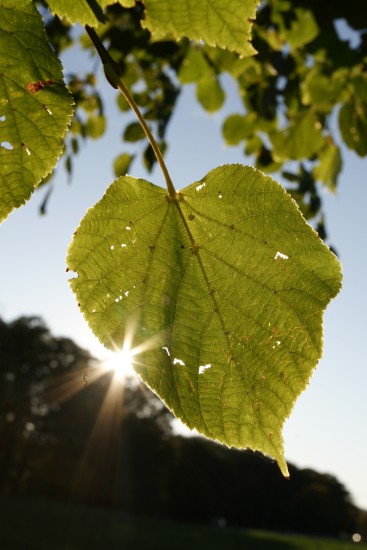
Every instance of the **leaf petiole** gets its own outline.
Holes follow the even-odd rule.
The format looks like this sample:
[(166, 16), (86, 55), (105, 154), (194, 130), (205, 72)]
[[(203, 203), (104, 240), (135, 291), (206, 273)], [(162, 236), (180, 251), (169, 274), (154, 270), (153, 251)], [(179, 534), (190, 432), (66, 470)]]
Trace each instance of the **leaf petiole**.
[(144, 118), (130, 92), (122, 80), (118, 64), (113, 60), (104, 46), (99, 37), (94, 29), (86, 25), (85, 28), (97, 51), (103, 64), (106, 77), (111, 86), (119, 90), (123, 95), (136, 116), (146, 136), (149, 141), (162, 172), (165, 180), (168, 193), (171, 199), (177, 203), (177, 194), (160, 150), (158, 145), (153, 136)]

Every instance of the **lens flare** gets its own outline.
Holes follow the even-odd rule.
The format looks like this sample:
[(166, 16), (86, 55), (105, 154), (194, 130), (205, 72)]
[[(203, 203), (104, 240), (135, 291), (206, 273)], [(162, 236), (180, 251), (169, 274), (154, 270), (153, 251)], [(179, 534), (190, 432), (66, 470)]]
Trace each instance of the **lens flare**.
[(134, 376), (135, 372), (133, 368), (133, 364), (134, 350), (131, 350), (129, 346), (125, 344), (122, 350), (120, 351), (111, 352), (110, 356), (104, 360), (104, 366), (106, 370), (114, 372), (113, 373), (115, 381), (123, 382), (126, 378), (130, 378)]

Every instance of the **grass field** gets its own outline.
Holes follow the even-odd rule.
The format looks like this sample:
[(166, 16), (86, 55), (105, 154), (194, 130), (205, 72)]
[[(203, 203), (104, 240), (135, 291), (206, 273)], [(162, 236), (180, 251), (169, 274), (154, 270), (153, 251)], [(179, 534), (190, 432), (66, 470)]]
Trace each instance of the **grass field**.
[(269, 532), (234, 529), (222, 529), (189, 524), (159, 521), (128, 517), (122, 513), (56, 502), (22, 498), (0, 497), (0, 550), (149, 550), (279, 550), (347, 550), (366, 549), (367, 545), (335, 540), (292, 535), (286, 535)]

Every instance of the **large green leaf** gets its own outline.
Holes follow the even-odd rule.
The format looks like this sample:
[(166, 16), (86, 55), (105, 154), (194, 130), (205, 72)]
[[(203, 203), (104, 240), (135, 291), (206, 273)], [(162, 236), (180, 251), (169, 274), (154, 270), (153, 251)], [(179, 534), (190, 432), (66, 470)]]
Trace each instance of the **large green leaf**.
[(200, 0), (200, 3), (196, 0), (143, 0), (146, 7), (145, 25), (150, 31), (156, 40), (172, 37), (178, 40), (184, 36), (197, 41), (204, 40), (209, 46), (218, 46), (238, 53), (243, 56), (254, 55), (255, 51), (250, 42), (252, 24), (251, 20), (255, 19), (256, 11), (259, 0)]
[(113, 349), (121, 347), (133, 331), (133, 346), (141, 346), (134, 369), (184, 423), (211, 438), (235, 447), (257, 449), (276, 459), (284, 475), (288, 475), (283, 453), (282, 425), (291, 411), (297, 397), (304, 389), (322, 352), (322, 314), (329, 301), (339, 291), (341, 278), (339, 262), (304, 219), (292, 199), (279, 184), (255, 169), (238, 165), (226, 165), (213, 170), (200, 181), (182, 190), (173, 201), (164, 190), (146, 181), (127, 176), (117, 179), (82, 221), (69, 248), (67, 261), (69, 268), (78, 275), (70, 281), (82, 311), (91, 328), (105, 346)]
[(0, 156), (0, 221), (6, 218), (11, 211), (25, 202), (40, 182), (53, 168), (62, 151), (62, 139), (66, 132), (72, 113), (72, 99), (64, 85), (61, 64), (47, 43), (41, 17), (30, 0), (0, 0), (0, 133), (1, 137)]

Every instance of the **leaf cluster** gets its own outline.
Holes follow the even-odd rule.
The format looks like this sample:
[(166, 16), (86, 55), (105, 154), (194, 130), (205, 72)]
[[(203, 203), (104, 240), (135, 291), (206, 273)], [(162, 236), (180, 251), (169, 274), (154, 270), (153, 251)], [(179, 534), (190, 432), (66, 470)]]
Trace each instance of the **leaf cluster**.
[[(304, 390), (322, 352), (322, 314), (328, 303), (339, 291), (341, 278), (339, 262), (304, 219), (290, 195), (266, 174), (294, 161), (301, 163), (299, 172), (284, 172), (305, 216), (311, 218), (320, 213), (320, 201), (314, 177), (333, 187), (340, 164), (339, 152), (328, 131), (329, 109), (348, 93), (340, 83), (346, 74), (344, 66), (329, 66), (324, 75), (322, 46), (317, 46), (309, 64), (307, 47), (320, 37), (318, 22), (308, 9), (300, 7), (291, 12), (289, 2), (262, 3), (254, 43), (260, 54), (256, 58), (249, 39), (257, 2), (253, 0), (203, 0), (199, 5), (193, 0), (123, 0), (108, 8), (109, 0), (47, 0), (54, 17), (44, 14), (49, 33), (54, 32), (56, 43), (53, 50), (48, 44), (39, 14), (30, 0), (0, 0), (2, 32), (0, 44), (5, 70), (0, 75), (0, 121), (6, 140), (1, 147), (1, 218), (20, 205), (50, 172), (61, 152), (69, 124), (71, 128), (65, 164), (69, 173), (81, 139), (101, 137), (105, 128), (104, 108), (93, 74), (69, 75), (67, 89), (62, 80), (61, 65), (55, 53), (73, 41), (69, 23), (82, 22), (87, 34), (80, 37), (83, 48), (97, 50), (108, 82), (125, 96), (118, 104), (123, 113), (129, 105), (139, 120), (124, 127), (123, 140), (133, 143), (144, 142), (143, 157), (148, 170), (157, 159), (165, 179), (166, 191), (150, 182), (124, 175), (133, 158), (123, 150), (114, 163), (117, 178), (96, 205), (88, 211), (74, 235), (67, 257), (68, 270), (76, 272), (71, 284), (81, 310), (94, 333), (110, 350), (130, 346), (140, 378), (190, 427), (228, 446), (258, 450), (276, 459), (285, 477), (289, 474), (283, 453), (282, 427), (298, 395)], [(244, 142), (245, 152), (253, 154), (261, 171), (240, 165), (221, 166), (177, 193), (163, 159), (166, 130), (182, 85), (195, 84), (198, 100), (209, 113), (220, 109), (226, 96), (220, 78), (225, 71), (237, 81), (245, 112), (232, 114), (224, 123), (223, 132), (228, 143), (234, 145)], [(364, 91), (364, 65), (349, 69), (353, 90)], [(334, 82), (328, 98), (319, 93), (319, 81), (327, 75)], [(352, 143), (365, 122), (361, 117), (345, 142)], [(340, 111), (341, 120), (357, 119), (345, 102)]]
[[(185, 85), (195, 85), (197, 100), (208, 113), (220, 110), (224, 104), (226, 96), (222, 75), (227, 74), (233, 79), (243, 106), (242, 111), (227, 116), (223, 123), (223, 136), (227, 145), (242, 147), (244, 155), (252, 157), (256, 167), (267, 173), (281, 172), (287, 188), (299, 205), (305, 217), (313, 221), (323, 239), (326, 235), (321, 193), (323, 186), (334, 193), (342, 167), (341, 145), (345, 145), (361, 157), (367, 154), (367, 105), (366, 101), (367, 75), (366, 62), (367, 46), (362, 20), (354, 15), (366, 11), (362, 0), (354, 0), (347, 12), (338, 2), (330, 5), (299, 1), (262, 2), (253, 25), (253, 45), (257, 52), (256, 56), (240, 58), (237, 53), (206, 42), (183, 38), (178, 42), (158, 32), (151, 41), (143, 5), (139, 1), (127, 10), (123, 2), (106, 7), (106, 22), (98, 24), (97, 29), (109, 52), (119, 63), (124, 80), (132, 91), (135, 100), (150, 123), (164, 153), (167, 147), (166, 131), (180, 92)], [(150, 171), (156, 161), (149, 143), (136, 123), (128, 123), (121, 135), (126, 142), (141, 142), (141, 155), (146, 168)], [(68, 24), (54, 18), (48, 22), (49, 33), (59, 50), (72, 42)], [(114, 162), (116, 176), (126, 173), (135, 157), (125, 150)], [(352, 44), (339, 34), (342, 16), (358, 44)], [(119, 94), (117, 103), (123, 112), (129, 107)], [(83, 36), (79, 39), (84, 48), (92, 48), (89, 39)], [(82, 137), (89, 135), (85, 128), (79, 128)], [(56, 19), (58, 31), (54, 30)], [(99, 127), (102, 135), (103, 123)]]

